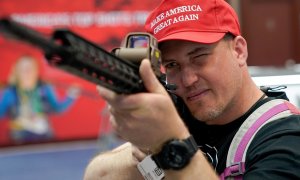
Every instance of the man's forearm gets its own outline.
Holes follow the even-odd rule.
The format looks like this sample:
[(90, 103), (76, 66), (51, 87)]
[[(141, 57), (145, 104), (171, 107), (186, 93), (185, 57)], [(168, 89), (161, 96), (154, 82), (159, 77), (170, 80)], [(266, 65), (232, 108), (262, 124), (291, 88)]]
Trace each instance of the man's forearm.
[[(84, 180), (99, 180), (97, 179), (106, 180), (116, 180), (120, 179), (125, 180), (144, 180), (137, 168), (138, 161), (132, 157), (132, 146), (129, 142), (111, 151), (100, 155), (99, 155), (91, 161), (87, 168), (85, 173)], [(217, 175), (200, 150), (199, 150), (192, 159), (188, 166), (181, 170), (176, 171), (174, 170), (165, 170), (166, 175), (165, 179), (175, 180), (198, 179), (196, 180), (207, 179), (219, 179)]]
[(97, 179), (106, 180), (120, 180), (118, 179), (126, 180), (130, 180), (134, 179), (136, 180), (143, 179), (136, 167), (138, 162), (132, 157), (132, 147), (130, 143), (127, 143), (117, 148), (112, 151), (102, 154), (99, 155), (92, 160), (87, 167), (85, 172), (84, 179), (85, 180), (99, 180)]

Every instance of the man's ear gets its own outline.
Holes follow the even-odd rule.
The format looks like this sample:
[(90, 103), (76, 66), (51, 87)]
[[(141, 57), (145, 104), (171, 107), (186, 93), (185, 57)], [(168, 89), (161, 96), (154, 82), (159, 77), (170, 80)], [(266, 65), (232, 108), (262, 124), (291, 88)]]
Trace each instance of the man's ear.
[(247, 43), (245, 39), (241, 36), (236, 36), (233, 40), (233, 49), (234, 55), (238, 61), (239, 65), (241, 66), (245, 66), (246, 64), (246, 63), (248, 56)]

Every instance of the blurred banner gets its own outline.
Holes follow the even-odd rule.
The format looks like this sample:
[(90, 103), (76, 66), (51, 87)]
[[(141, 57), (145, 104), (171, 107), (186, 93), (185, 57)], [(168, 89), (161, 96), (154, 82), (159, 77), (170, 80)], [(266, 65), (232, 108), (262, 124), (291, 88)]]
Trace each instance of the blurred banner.
[[(107, 131), (107, 113), (105, 110), (105, 103), (98, 95), (96, 91), (95, 85), (59, 70), (53, 68), (48, 65), (42, 53), (38, 49), (23, 43), (16, 41), (7, 39), (0, 34), (0, 146), (37, 142), (71, 140), (95, 138)], [(119, 46), (123, 38), (128, 32), (139, 31), (143, 31), (143, 25), (150, 10), (154, 8), (159, 2), (159, 0), (146, 0), (142, 2), (137, 0), (112, 0), (108, 1), (100, 0), (46, 0), (42, 1), (30, 0), (0, 0), (0, 17), (10, 17), (18, 22), (23, 23), (47, 35), (51, 35), (53, 28), (68, 28), (109, 51), (113, 48)]]

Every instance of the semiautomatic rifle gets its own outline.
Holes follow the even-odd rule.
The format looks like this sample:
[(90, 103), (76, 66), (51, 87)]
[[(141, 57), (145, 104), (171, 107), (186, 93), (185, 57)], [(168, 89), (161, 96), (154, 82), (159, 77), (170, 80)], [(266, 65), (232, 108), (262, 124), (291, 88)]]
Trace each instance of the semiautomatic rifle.
[(0, 31), (10, 38), (12, 38), (26, 42), (37, 47), (43, 51), (48, 62), (53, 66), (85, 79), (95, 84), (99, 84), (116, 92), (126, 94), (141, 92), (145, 91), (144, 86), (139, 74), (139, 67), (141, 60), (146, 58), (150, 60), (152, 65), (153, 70), (160, 82), (164, 85), (166, 89), (174, 89), (176, 85), (170, 85), (166, 83), (164, 74), (161, 73), (160, 66), (161, 55), (158, 49), (158, 44), (155, 38), (151, 34), (139, 32), (135, 33), (129, 33), (125, 38), (121, 47), (115, 49), (110, 53), (94, 43), (87, 40), (72, 31), (65, 29), (57, 29), (52, 33), (52, 37), (48, 38), (40, 32), (7, 18), (0, 19)]

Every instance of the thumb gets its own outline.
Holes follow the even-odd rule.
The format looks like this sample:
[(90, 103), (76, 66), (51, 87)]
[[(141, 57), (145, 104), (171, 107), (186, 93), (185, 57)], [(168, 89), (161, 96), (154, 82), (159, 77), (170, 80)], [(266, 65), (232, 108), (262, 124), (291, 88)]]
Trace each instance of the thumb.
[(141, 63), (139, 71), (145, 87), (149, 92), (163, 94), (167, 94), (167, 93), (165, 89), (162, 85), (158, 80), (153, 71), (151, 67), (151, 64), (149, 60), (148, 59), (144, 59)]

